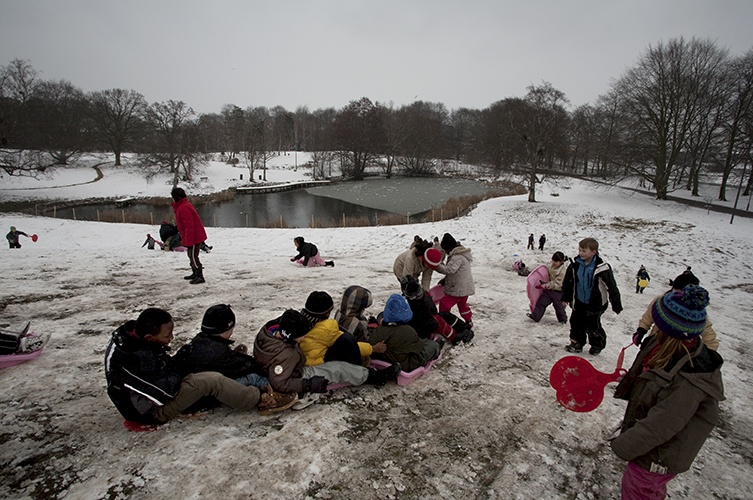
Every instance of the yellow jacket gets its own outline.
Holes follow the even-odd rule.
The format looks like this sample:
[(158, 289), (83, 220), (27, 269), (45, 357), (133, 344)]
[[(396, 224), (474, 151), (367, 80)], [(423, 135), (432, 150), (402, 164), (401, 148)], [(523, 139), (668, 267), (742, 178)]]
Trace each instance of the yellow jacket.
[[(339, 328), (337, 321), (333, 319), (328, 319), (319, 322), (310, 330), (300, 343), (300, 348), (306, 358), (305, 366), (316, 366), (324, 363), (324, 358), (327, 351), (343, 333)], [(368, 343), (358, 342), (361, 357), (371, 356), (372, 352), (372, 346)]]

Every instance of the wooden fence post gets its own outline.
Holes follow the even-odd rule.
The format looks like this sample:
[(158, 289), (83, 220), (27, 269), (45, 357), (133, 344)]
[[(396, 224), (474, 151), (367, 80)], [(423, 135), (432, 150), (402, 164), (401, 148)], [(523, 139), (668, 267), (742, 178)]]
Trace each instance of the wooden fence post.
[(72, 207), (72, 212), (74, 222), (76, 220), (75, 207)]
[(249, 224), (248, 221), (248, 213), (245, 214), (246, 224), (246, 228), (250, 227), (247, 225)]
[(97, 211), (97, 221), (100, 222), (100, 212), (98, 208)]
[(124, 223), (126, 222), (125, 213), (124, 209), (121, 210), (122, 214), (122, 222)]
[(56, 206), (57, 205), (53, 206), (53, 218), (56, 218)]
[(150, 212), (150, 225), (154, 225), (154, 223), (153, 212)]

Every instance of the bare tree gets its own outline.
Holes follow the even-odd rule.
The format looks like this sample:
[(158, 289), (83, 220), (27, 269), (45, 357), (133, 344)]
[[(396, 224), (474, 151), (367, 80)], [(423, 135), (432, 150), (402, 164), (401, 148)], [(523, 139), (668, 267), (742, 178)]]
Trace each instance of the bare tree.
[(723, 129), (726, 143), (726, 151), (723, 168), (723, 174), (718, 199), (726, 202), (726, 188), (729, 177), (733, 169), (740, 163), (745, 161), (745, 155), (739, 152), (744, 151), (750, 151), (751, 147), (750, 139), (746, 140), (746, 136), (743, 129), (745, 122), (750, 120), (753, 113), (753, 49), (744, 56), (733, 61), (729, 70), (730, 95), (725, 101), (727, 105)]
[(366, 167), (374, 163), (380, 152), (384, 150), (385, 138), (384, 126), (381, 122), (382, 114), (379, 105), (373, 103), (368, 98), (364, 97), (357, 101), (352, 101), (340, 111), (335, 119), (334, 127), (337, 144), (343, 155), (344, 162), (341, 166), (344, 175), (357, 180), (363, 179)]
[(121, 156), (125, 149), (131, 144), (134, 133), (147, 108), (147, 103), (141, 94), (132, 90), (116, 89), (92, 92), (89, 97), (90, 103), (90, 115), (96, 124), (99, 137), (114, 153), (116, 166), (121, 165)]
[(448, 121), (448, 112), (443, 104), (417, 101), (407, 106), (403, 106), (397, 113), (397, 118), (404, 124), (403, 131), (404, 138), (401, 143), (398, 161), (409, 176), (420, 176), (429, 174), (435, 166), (436, 159), (443, 157), (446, 149), (444, 141), (444, 128)]
[(630, 166), (633, 172), (654, 184), (657, 198), (666, 199), (670, 181), (678, 165), (678, 161), (687, 146), (691, 131), (706, 109), (699, 104), (704, 93), (708, 91), (708, 82), (724, 61), (726, 54), (712, 42), (693, 38), (688, 42), (680, 38), (648, 48), (635, 67), (630, 69), (614, 83), (613, 88), (619, 96), (622, 110), (631, 122), (636, 147), (643, 148), (650, 162)]
[(31, 116), (29, 107), (38, 84), (38, 74), (27, 60), (14, 59), (6, 66), (0, 68), (0, 148), (17, 148), (24, 149), (30, 146), (26, 141), (33, 135), (28, 126)]
[(199, 163), (198, 146), (195, 133), (197, 128), (193, 119), (194, 111), (183, 102), (170, 100), (164, 103), (154, 103), (146, 110), (146, 120), (151, 132), (148, 142), (146, 153), (142, 155), (142, 163), (167, 168), (173, 175), (173, 186), (177, 185), (180, 179), (191, 182), (194, 170)]
[(245, 147), (243, 153), (244, 162), (249, 170), (250, 181), (254, 181), (254, 170), (259, 169), (263, 170), (263, 180), (266, 181), (267, 162), (277, 154), (274, 150), (275, 140), (273, 133), (273, 121), (268, 109), (264, 107), (259, 107), (255, 108), (248, 108), (245, 113), (245, 122), (246, 126), (245, 137)]
[(93, 129), (87, 115), (87, 100), (82, 90), (73, 86), (69, 81), (44, 81), (39, 84), (35, 95), (33, 109), (35, 122), (39, 137), (39, 148), (47, 151), (57, 164), (66, 165), (86, 151), (91, 150)]

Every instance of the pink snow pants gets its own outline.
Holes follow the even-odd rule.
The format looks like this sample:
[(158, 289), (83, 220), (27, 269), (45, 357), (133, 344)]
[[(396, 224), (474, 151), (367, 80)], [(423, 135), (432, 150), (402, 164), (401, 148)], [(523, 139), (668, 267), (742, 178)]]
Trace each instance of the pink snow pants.
[(449, 312), (455, 304), (457, 305), (460, 315), (465, 322), (470, 323), (472, 322), (472, 313), (467, 303), (468, 296), (458, 297), (445, 295), (440, 299), (439, 306), (439, 312)]
[(667, 474), (663, 475), (656, 473), (650, 472), (631, 462), (628, 462), (622, 478), (621, 495), (621, 500), (663, 500), (667, 495), (666, 484), (677, 475), (675, 474)]
[[(324, 266), (326, 265), (324, 259), (321, 257), (319, 252), (314, 256), (309, 258), (308, 262), (306, 267), (313, 267)], [(303, 266), (304, 259), (300, 259), (296, 261), (296, 262)]]

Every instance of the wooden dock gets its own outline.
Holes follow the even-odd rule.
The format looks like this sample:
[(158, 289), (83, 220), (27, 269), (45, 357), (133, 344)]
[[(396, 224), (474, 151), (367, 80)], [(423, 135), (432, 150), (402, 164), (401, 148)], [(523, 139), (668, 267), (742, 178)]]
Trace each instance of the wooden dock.
[(245, 186), (236, 188), (236, 193), (247, 194), (257, 194), (279, 192), (292, 190), (316, 186), (326, 185), (332, 182), (328, 180), (323, 180), (321, 181), (296, 181), (282, 184), (259, 186)]

